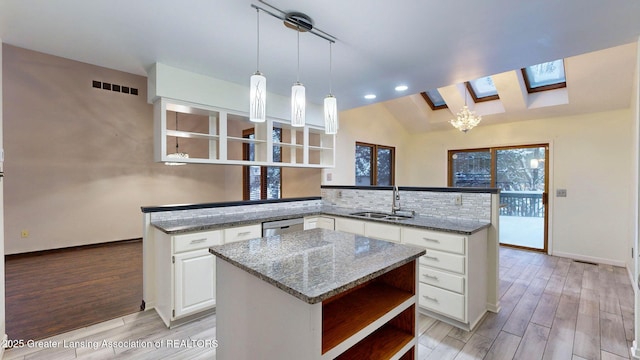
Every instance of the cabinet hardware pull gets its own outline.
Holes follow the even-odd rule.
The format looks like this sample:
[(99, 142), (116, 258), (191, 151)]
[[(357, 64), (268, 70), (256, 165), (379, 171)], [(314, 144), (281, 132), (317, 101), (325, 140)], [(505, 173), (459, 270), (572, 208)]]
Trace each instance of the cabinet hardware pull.
[(203, 239), (195, 239), (191, 241), (191, 244), (196, 244), (201, 243), (206, 241), (206, 238), (201, 238)]
[(438, 277), (434, 275), (427, 274), (423, 274), (424, 277), (429, 278), (430, 278), (437, 281), (438, 279)]
[(432, 256), (424, 255), (425, 258), (436, 261), (439, 261), (439, 258), (437, 257)]
[(440, 241), (436, 239), (426, 238), (428, 237), (423, 237), (423, 240), (431, 242), (440, 243)]
[(239, 232), (238, 235), (239, 236), (249, 235), (251, 232), (249, 231), (245, 231), (243, 232)]
[(423, 295), (423, 299), (424, 298), (427, 300), (437, 303), (439, 302), (437, 298), (433, 298), (425, 295)]

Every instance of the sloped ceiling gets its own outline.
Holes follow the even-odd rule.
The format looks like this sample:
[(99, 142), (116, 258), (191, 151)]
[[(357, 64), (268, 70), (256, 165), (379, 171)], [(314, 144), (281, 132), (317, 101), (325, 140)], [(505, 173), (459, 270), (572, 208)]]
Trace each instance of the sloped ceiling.
[(572, 57), (565, 58), (565, 66), (567, 85), (565, 89), (552, 90), (528, 95), (520, 69), (497, 74), (491, 76), (500, 96), (499, 100), (475, 104), (465, 91), (462, 83), (438, 88), (441, 94), (449, 105), (449, 109), (432, 110), (419, 93), (383, 102), (388, 111), (410, 131), (446, 130), (451, 128), (449, 122), (464, 104), (467, 95), (467, 105), (478, 114), (483, 116), (483, 125), (586, 113), (628, 108), (631, 102), (632, 87), (634, 83), (633, 74), (635, 69), (637, 48), (636, 43), (624, 45)]
[[(495, 107), (503, 106), (505, 112), (485, 116), (484, 124), (546, 116), (564, 110), (568, 113), (619, 107), (628, 104), (631, 76), (636, 55), (633, 48), (640, 35), (640, 0), (550, 0), (530, 1), (490, 0), (426, 1), (404, 0), (383, 3), (360, 0), (268, 0), (281, 10), (303, 12), (311, 17), (317, 27), (337, 37), (333, 50), (333, 92), (338, 99), (339, 110), (346, 110), (382, 101), (410, 130), (429, 130), (441, 128), (452, 115), (450, 111), (429, 112), (418, 93), (439, 87), (453, 110), (465, 103), (457, 84), (491, 74), (503, 100), (500, 104), (478, 106), (477, 112), (495, 112)], [(107, 0), (76, 1), (1, 0), (0, 5), (0, 39), (8, 44), (144, 76), (153, 63), (158, 62), (240, 84), (247, 84), (256, 67), (256, 12), (250, 5), (266, 6), (258, 0), (163, 0), (145, 1)], [(268, 91), (287, 96), (297, 74), (296, 32), (284, 27), (281, 21), (262, 13), (260, 17), (260, 69), (267, 77)], [(532, 99), (522, 100), (514, 69), (566, 57), (568, 105), (531, 109)], [(307, 101), (320, 104), (329, 90), (329, 47), (326, 41), (306, 33), (300, 35), (300, 79), (307, 88)], [(410, 88), (401, 94), (393, 90), (400, 83)], [(365, 93), (376, 93), (376, 100), (364, 100)]]

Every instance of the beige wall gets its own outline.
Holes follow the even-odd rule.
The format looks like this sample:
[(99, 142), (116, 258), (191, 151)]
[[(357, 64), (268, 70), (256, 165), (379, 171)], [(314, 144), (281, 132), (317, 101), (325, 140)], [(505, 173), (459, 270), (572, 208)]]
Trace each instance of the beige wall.
[(551, 196), (557, 187), (567, 189), (567, 198), (550, 197), (550, 249), (553, 254), (593, 261), (625, 265), (630, 257), (629, 239), (633, 237), (633, 205), (631, 200), (633, 181), (633, 143), (632, 130), (633, 118), (631, 109), (559, 118), (550, 118), (498, 125), (481, 126), (465, 134), (455, 130), (409, 134), (402, 130), (398, 122), (382, 106), (374, 105), (341, 113), (340, 131), (337, 138), (338, 166), (333, 171), (333, 183), (324, 180), (323, 184), (354, 185), (354, 140), (374, 142), (397, 147), (397, 185), (447, 187), (447, 150), (495, 146), (549, 143), (551, 148), (550, 175)]
[[(170, 167), (153, 162), (152, 106), (146, 102), (146, 78), (31, 51), (4, 44), (3, 81), (4, 96), (5, 170), (5, 251), (9, 254), (142, 237), (140, 206), (242, 200), (242, 170), (241, 166), (193, 165)], [(319, 195), (320, 170), (286, 169), (283, 176), (283, 196), (290, 197)], [(139, 88), (139, 97), (90, 87), (92, 79)], [(29, 238), (20, 238), (21, 230), (29, 230)], [(298, 177), (304, 181), (304, 187), (297, 183)]]
[[(412, 165), (402, 160), (409, 155), (405, 153), (407, 149), (404, 145), (408, 139), (409, 134), (386, 109), (382, 104), (375, 104), (358, 108), (339, 113), (339, 130), (336, 136), (336, 168), (323, 170), (322, 185), (355, 185), (355, 142), (363, 142), (396, 147), (396, 183), (404, 184)], [(332, 179), (327, 180), (328, 176)]]

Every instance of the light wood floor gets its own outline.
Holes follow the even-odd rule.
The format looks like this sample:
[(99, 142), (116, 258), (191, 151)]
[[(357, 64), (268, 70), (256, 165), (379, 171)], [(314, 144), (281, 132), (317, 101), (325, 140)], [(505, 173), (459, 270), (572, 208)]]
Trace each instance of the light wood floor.
[[(489, 313), (473, 332), (466, 332), (431, 318), (420, 316), (421, 335), (419, 339), (418, 359), (551, 359), (568, 360), (597, 359), (606, 360), (629, 359), (629, 350), (633, 336), (633, 291), (625, 269), (604, 265), (592, 265), (520, 250), (502, 248), (500, 252), (500, 290), (502, 310), (497, 314)], [(206, 345), (215, 338), (215, 315), (168, 331), (153, 310), (130, 315), (46, 339), (63, 346), (73, 341), (85, 341), (84, 348), (77, 344), (72, 347), (53, 349), (25, 348), (8, 350), (4, 359), (215, 359), (215, 349)], [(159, 345), (159, 348), (115, 348), (101, 345), (103, 341), (139, 341)], [(96, 342), (96, 350), (86, 347)]]

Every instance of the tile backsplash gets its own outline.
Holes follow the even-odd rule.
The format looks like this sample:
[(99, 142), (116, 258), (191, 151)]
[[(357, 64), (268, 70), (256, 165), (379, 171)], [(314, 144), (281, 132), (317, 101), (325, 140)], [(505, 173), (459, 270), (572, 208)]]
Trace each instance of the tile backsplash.
[(285, 208), (290, 209), (306, 209), (309, 207), (319, 207), (323, 204), (321, 200), (306, 200), (304, 201), (296, 201), (276, 203), (257, 204), (236, 206), (218, 207), (175, 211), (175, 210), (156, 212), (150, 213), (151, 221), (162, 221), (188, 219), (221, 215), (243, 214), (248, 212), (263, 211), (277, 210)]
[[(421, 215), (449, 218), (487, 221), (491, 221), (491, 193), (468, 193), (400, 190), (400, 205), (402, 210), (412, 210)], [(373, 210), (387, 212), (391, 211), (393, 191), (388, 190), (344, 189), (322, 188), (321, 193), (323, 205), (332, 205), (347, 208)], [(462, 204), (456, 204), (456, 199), (459, 195)]]

